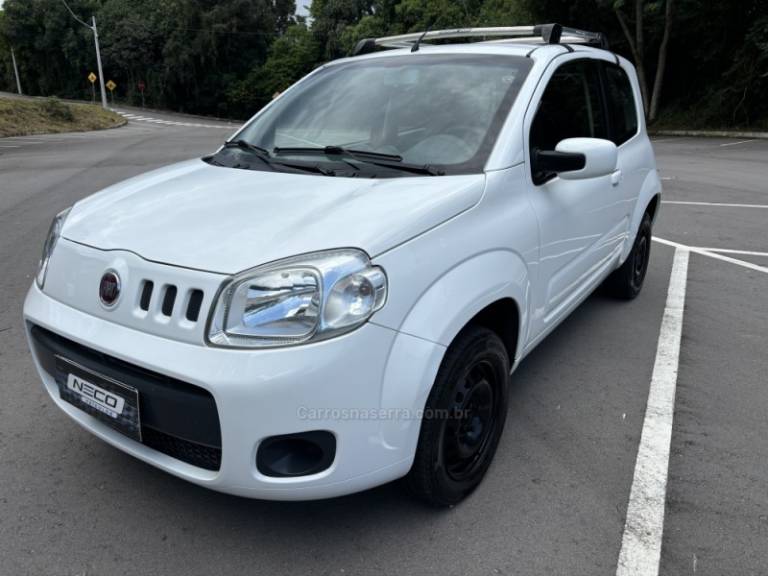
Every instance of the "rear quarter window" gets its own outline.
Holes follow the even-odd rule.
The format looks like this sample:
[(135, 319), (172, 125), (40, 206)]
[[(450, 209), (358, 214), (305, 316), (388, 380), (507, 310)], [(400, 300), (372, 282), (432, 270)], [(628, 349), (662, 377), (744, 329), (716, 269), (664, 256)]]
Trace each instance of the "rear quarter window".
[(605, 65), (607, 103), (611, 119), (612, 133), (611, 138), (617, 146), (622, 144), (634, 136), (638, 129), (638, 121), (634, 96), (631, 84), (625, 71), (617, 65)]

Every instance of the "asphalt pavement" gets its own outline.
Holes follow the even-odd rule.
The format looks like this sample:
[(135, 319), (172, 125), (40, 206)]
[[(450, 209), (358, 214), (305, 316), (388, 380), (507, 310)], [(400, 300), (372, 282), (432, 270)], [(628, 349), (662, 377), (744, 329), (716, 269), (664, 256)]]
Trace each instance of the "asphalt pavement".
[(21, 310), (50, 220), (60, 210), (105, 186), (156, 167), (213, 151), (235, 128), (219, 121), (126, 109), (127, 126), (101, 132), (0, 139), (0, 543), (0, 575), (227, 574), (513, 574), (614, 575), (616, 571), (676, 244), (693, 247), (689, 266), (674, 415), (660, 574), (768, 575), (768, 354), (768, 141), (679, 138), (658, 138), (655, 147), (666, 194), (654, 233), (668, 244), (655, 243), (644, 292), (632, 303), (616, 302), (598, 291), (524, 361), (514, 375), (507, 426), (495, 460), (483, 484), (467, 501), (449, 510), (435, 511), (405, 496), (397, 483), (347, 497), (308, 503), (280, 503), (248, 500), (215, 493), (174, 478), (111, 448), (74, 424), (52, 404), (39, 382), (23, 338)]

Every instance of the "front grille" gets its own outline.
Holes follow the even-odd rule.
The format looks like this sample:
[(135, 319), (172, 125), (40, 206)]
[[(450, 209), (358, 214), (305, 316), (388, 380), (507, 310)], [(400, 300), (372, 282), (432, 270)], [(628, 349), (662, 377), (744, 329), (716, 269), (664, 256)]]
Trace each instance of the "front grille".
[(169, 317), (172, 315), (177, 294), (177, 290), (176, 286), (170, 285), (165, 287), (163, 299), (161, 309), (163, 315)]
[(158, 451), (189, 464), (209, 470), (219, 470), (221, 458), (221, 434), (217, 407), (211, 394), (202, 388), (140, 367), (76, 343), (39, 326), (32, 326), (31, 335), (40, 364), (57, 382), (66, 376), (57, 370), (55, 356), (59, 355), (97, 373), (138, 389), (141, 420), (142, 443)]
[(159, 310), (162, 315), (169, 318), (178, 314), (189, 322), (194, 323), (198, 321), (204, 297), (204, 292), (197, 288), (191, 288), (182, 293), (183, 298), (179, 309), (174, 308), (179, 296), (179, 288), (173, 284), (162, 284), (156, 292), (154, 281), (145, 279), (140, 282), (138, 302), (138, 309), (145, 313), (149, 312), (152, 302), (159, 302)]
[(140, 309), (144, 311), (148, 311), (151, 300), (152, 293), (154, 288), (154, 283), (150, 280), (144, 280), (142, 284), (141, 294), (139, 304)]
[(158, 451), (195, 466), (209, 470), (215, 471), (219, 470), (221, 461), (221, 449), (207, 446), (178, 438), (146, 426), (142, 426), (142, 443)]
[(191, 291), (186, 312), (186, 319), (192, 322), (197, 322), (201, 309), (204, 295), (202, 291), (196, 289)]

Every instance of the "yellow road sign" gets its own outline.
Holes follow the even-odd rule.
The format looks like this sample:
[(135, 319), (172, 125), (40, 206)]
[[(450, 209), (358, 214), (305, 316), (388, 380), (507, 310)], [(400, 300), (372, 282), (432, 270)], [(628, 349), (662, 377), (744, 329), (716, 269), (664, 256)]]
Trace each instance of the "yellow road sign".
[(117, 86), (112, 80), (108, 80), (108, 81), (106, 84), (106, 88), (111, 91), (113, 91), (116, 87)]
[(97, 76), (92, 72), (88, 75), (88, 80), (93, 84), (97, 80)]

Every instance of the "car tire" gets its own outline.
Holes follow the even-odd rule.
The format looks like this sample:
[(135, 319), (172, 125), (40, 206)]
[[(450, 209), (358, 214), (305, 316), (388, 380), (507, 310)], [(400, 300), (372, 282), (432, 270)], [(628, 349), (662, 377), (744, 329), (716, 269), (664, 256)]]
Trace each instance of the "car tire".
[(442, 507), (454, 505), (471, 493), (481, 482), (495, 454), (507, 415), (510, 363), (506, 348), (497, 334), (484, 327), (470, 326), (461, 332), (447, 350), (427, 402), (422, 421), (419, 440), (413, 465), (405, 481), (411, 493), (432, 505)]
[(652, 239), (652, 223), (650, 215), (646, 211), (640, 224), (632, 249), (624, 263), (615, 271), (609, 277), (606, 284), (612, 294), (619, 298), (630, 300), (638, 296), (642, 288), (647, 271), (650, 256)]

